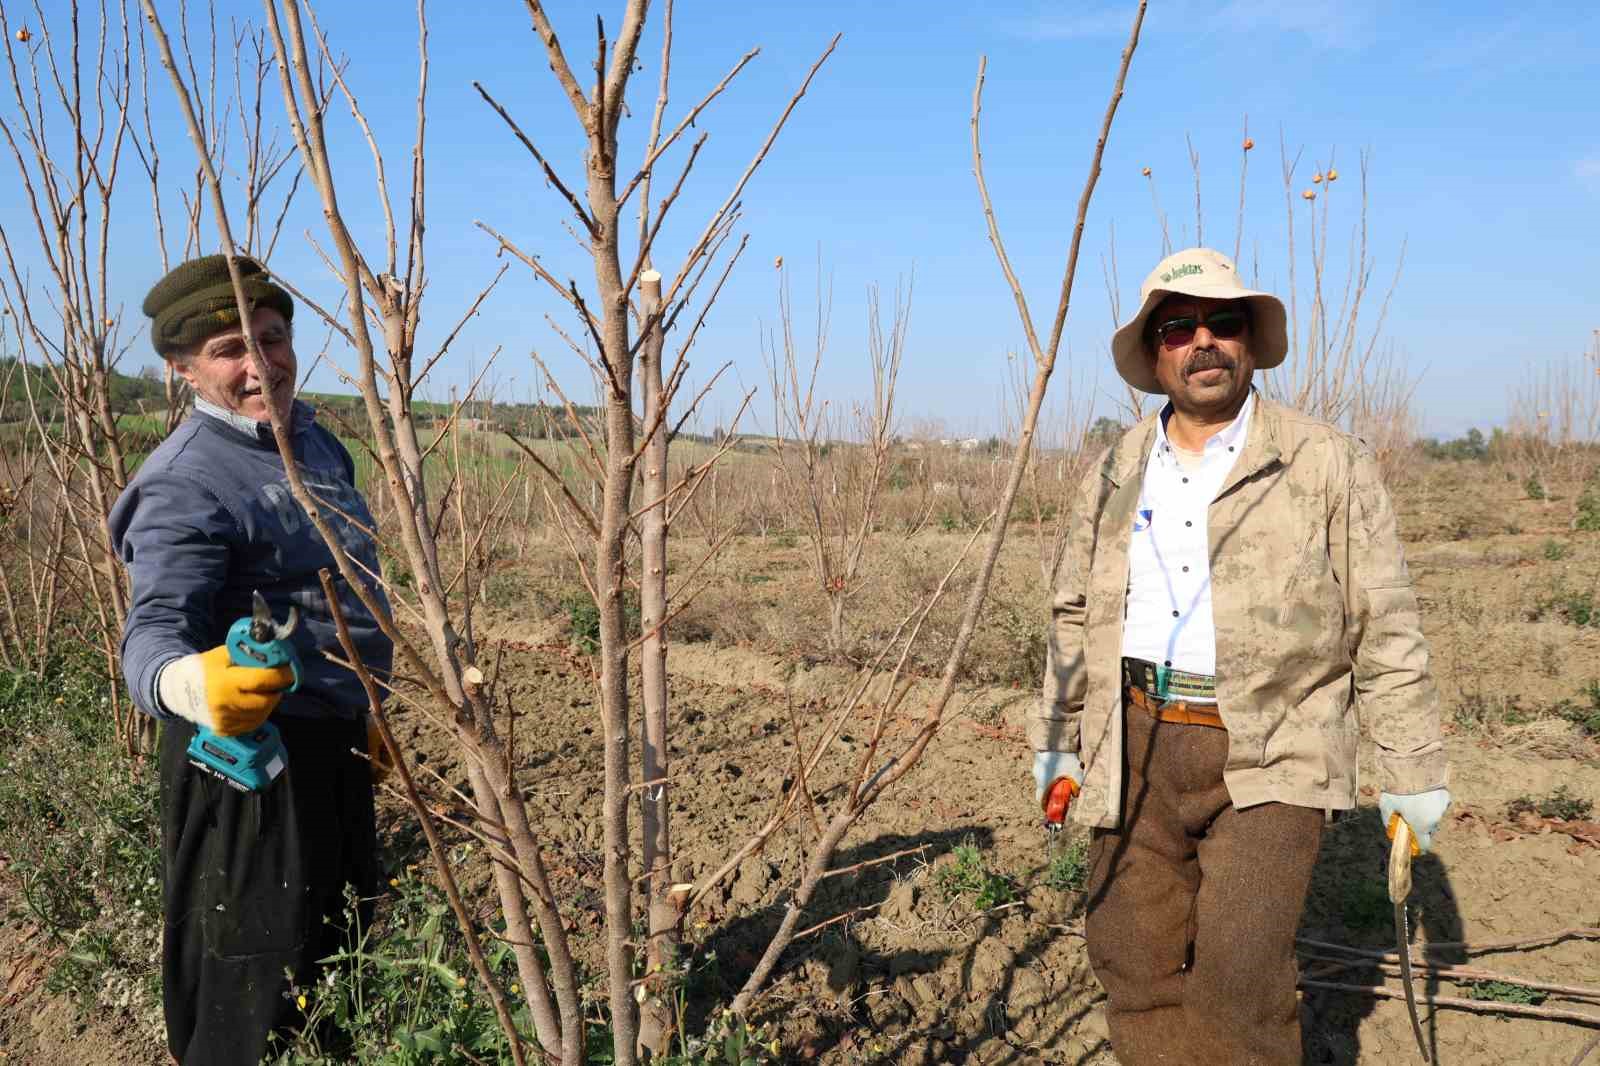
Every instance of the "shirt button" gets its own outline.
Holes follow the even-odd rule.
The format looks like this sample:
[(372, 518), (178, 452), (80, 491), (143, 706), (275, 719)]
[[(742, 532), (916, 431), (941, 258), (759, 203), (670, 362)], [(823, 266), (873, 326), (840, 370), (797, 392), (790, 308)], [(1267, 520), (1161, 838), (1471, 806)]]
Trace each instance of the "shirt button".
[(1234, 446), (1229, 446), (1228, 449), (1229, 453), (1234, 452), (1235, 449)]
[(1173, 610), (1171, 615), (1175, 618), (1180, 617), (1180, 612), (1177, 610)]
[(1172, 661), (1168, 660), (1164, 662), (1164, 666), (1170, 668), (1172, 665)]
[(1188, 565), (1182, 566), (1182, 571), (1186, 573), (1189, 572), (1190, 568)]
[(1189, 520), (1185, 520), (1185, 527), (1192, 527), (1193, 523)]
[(1182, 483), (1187, 484), (1190, 480), (1186, 477), (1182, 477)]

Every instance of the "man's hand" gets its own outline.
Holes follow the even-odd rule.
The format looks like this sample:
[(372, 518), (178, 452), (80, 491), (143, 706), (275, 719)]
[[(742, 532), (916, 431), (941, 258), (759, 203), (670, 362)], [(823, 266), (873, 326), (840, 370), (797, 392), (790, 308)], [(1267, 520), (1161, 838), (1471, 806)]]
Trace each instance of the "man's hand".
[(378, 784), (384, 781), (394, 769), (394, 762), (378, 728), (375, 720), (369, 716), (366, 720), (367, 752), (370, 762), (373, 783)]
[(251, 732), (265, 722), (294, 681), (293, 672), (287, 667), (245, 667), (232, 664), (226, 646), (220, 645), (207, 651), (191, 654), (170, 662), (162, 668), (157, 681), (158, 695), (163, 706), (169, 711), (224, 736), (234, 736)]
[(1060, 778), (1069, 778), (1076, 788), (1081, 786), (1084, 775), (1080, 759), (1076, 753), (1052, 751), (1041, 751), (1034, 753), (1033, 774), (1035, 782), (1035, 803), (1042, 808), (1051, 786)]
[(1430, 850), (1431, 841), (1451, 800), (1450, 794), (1446, 788), (1441, 787), (1417, 794), (1398, 795), (1385, 792), (1380, 794), (1379, 808), (1382, 823), (1386, 828), (1396, 814), (1404, 819), (1415, 837), (1418, 849), (1424, 853)]

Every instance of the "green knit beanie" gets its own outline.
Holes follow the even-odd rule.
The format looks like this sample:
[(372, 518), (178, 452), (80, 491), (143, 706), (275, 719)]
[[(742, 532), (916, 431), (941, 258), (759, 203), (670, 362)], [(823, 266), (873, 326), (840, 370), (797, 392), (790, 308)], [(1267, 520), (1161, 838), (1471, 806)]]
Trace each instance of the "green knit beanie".
[[(240, 319), (236, 298), (228, 271), (227, 256), (218, 254), (187, 261), (174, 268), (152, 288), (142, 303), (142, 312), (152, 319), (151, 336), (155, 348), (165, 359), (221, 331), (238, 326)], [(253, 306), (277, 309), (287, 321), (293, 318), (293, 302), (288, 292), (268, 279), (257, 261), (241, 256), (237, 260), (243, 291)]]

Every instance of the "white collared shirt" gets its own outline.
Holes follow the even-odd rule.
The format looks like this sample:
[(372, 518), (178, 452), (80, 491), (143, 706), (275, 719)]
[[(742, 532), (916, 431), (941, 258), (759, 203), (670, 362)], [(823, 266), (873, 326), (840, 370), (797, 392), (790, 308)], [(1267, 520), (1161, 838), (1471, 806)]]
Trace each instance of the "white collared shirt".
[(1131, 537), (1122, 654), (1195, 674), (1214, 675), (1216, 659), (1207, 522), (1209, 505), (1223, 488), (1244, 446), (1255, 399), (1253, 390), (1233, 422), (1207, 440), (1198, 463), (1186, 468), (1165, 433), (1171, 405), (1163, 411), (1146, 468)]

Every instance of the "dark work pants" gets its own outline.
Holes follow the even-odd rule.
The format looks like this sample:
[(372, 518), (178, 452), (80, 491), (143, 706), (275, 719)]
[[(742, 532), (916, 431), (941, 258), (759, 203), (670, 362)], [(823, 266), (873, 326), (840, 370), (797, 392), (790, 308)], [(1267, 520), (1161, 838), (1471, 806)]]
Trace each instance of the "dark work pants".
[(1122, 1066), (1227, 1064), (1231, 1066), (1298, 1066), (1302, 1058), (1293, 944), (1325, 822), (1323, 811), (1275, 803), (1234, 809), (1222, 779), (1229, 740), (1224, 730), (1200, 725), (1164, 723), (1132, 704), (1125, 707), (1127, 768), (1122, 827), (1093, 832), (1086, 930), (1091, 966), (1107, 993), (1108, 1026), (1113, 1050)]
[[(273, 1031), (294, 1026), (302, 1016), (289, 993), (287, 970), (302, 987), (316, 980), (316, 961), (345, 946), (343, 890), (347, 882), (369, 901), (377, 886), (376, 837), (372, 786), (367, 762), (350, 752), (366, 750), (364, 723), (275, 718), (287, 750), (287, 770), (263, 792), (245, 794), (188, 764), (186, 750), (195, 728), (182, 720), (165, 722), (160, 748), (164, 876), (163, 996), (169, 1048), (181, 1066), (257, 1066)], [(362, 912), (363, 927), (370, 919), (370, 902)]]

